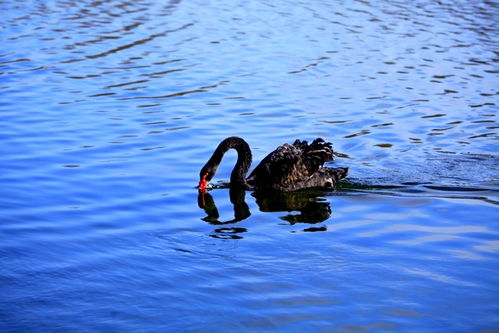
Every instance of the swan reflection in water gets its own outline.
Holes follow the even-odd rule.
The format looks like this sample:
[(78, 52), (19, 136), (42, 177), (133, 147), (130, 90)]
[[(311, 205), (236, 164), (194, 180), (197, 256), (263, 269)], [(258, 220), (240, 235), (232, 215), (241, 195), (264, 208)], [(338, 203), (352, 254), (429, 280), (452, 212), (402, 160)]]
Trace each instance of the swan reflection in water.
[[(289, 192), (269, 191), (261, 192), (257, 191), (250, 194), (255, 198), (260, 211), (265, 212), (288, 212), (280, 218), (292, 225), (299, 223), (316, 224), (327, 220), (331, 214), (330, 203), (321, 197), (326, 193), (318, 191), (308, 190), (307, 191)], [(250, 210), (245, 200), (246, 190), (238, 188), (229, 188), (230, 200), (234, 208), (234, 218), (226, 221), (220, 221), (220, 216), (212, 195), (205, 191), (199, 191), (198, 196), (198, 206), (206, 212), (207, 216), (201, 219), (217, 227), (211, 237), (220, 238), (240, 239), (243, 233), (247, 232), (246, 228), (232, 226), (236, 223), (248, 218), (251, 215)], [(305, 232), (323, 231), (327, 230), (325, 226), (318, 226), (304, 229)]]

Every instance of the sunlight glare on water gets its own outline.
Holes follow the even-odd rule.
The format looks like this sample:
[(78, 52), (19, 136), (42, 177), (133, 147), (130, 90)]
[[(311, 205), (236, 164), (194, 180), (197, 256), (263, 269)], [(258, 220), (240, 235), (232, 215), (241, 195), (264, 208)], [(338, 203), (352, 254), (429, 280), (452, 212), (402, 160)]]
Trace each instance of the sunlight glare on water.
[[(308, 1), (235, 2), (57, 1), (11, 1), (1, 2), (0, 47), (0, 263), (0, 332), (106, 331), (137, 332), (372, 331), (431, 332), (491, 332), (499, 329), (499, 266), (497, 78), (499, 6), (491, 1)], [(329, 166), (349, 166), (349, 176), (336, 191), (309, 190), (296, 193), (267, 194), (228, 190), (227, 184), (237, 154), (228, 152), (213, 182), (215, 187), (205, 195), (198, 194), (199, 171), (222, 138), (235, 135), (245, 138), (252, 149), (255, 164), (282, 143), (320, 138), (333, 142), (336, 158)]]

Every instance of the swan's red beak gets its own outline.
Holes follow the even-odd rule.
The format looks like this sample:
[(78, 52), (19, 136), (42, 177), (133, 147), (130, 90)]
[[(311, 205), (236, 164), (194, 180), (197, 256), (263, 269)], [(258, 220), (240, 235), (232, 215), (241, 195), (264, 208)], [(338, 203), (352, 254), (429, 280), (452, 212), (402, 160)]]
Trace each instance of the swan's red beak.
[(202, 177), (199, 183), (198, 188), (199, 190), (204, 191), (206, 190), (206, 186), (208, 185), (208, 180), (207, 182), (206, 178), (208, 175), (208, 173), (205, 173)]

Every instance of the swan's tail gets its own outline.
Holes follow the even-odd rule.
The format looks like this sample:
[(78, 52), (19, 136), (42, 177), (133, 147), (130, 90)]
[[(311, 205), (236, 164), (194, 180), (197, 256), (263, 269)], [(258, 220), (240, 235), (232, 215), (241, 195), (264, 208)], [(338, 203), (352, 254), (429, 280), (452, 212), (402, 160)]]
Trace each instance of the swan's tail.
[(325, 167), (320, 169), (319, 174), (321, 174), (319, 178), (323, 182), (320, 186), (327, 188), (335, 188), (337, 183), (342, 179), (344, 179), (348, 174), (348, 167), (337, 168), (333, 168)]

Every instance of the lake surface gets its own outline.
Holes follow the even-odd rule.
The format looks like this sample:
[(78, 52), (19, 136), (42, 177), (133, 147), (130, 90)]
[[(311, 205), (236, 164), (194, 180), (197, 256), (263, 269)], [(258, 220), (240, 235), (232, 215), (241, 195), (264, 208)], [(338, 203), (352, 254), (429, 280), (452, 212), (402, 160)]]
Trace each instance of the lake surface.
[[(5, 1), (0, 3), (0, 156), (0, 332), (497, 332), (499, 328), (499, 214), (498, 95), (499, 5), (490, 1), (182, 1)], [(207, 196), (198, 196), (199, 171), (222, 138), (235, 135), (245, 138), (252, 148), (255, 163), (282, 143), (321, 137), (332, 142), (337, 156), (331, 166), (349, 166), (351, 175), (335, 190), (266, 195), (229, 191), (226, 185), (237, 154), (228, 152)]]

